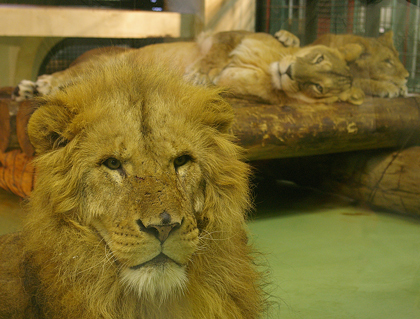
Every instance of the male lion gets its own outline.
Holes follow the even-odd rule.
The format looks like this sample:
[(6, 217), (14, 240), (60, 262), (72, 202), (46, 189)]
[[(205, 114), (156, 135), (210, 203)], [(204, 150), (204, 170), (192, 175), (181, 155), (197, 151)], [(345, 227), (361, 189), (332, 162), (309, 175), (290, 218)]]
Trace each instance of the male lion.
[(354, 85), (363, 89), (364, 92), (369, 95), (383, 97), (395, 97), (407, 95), (407, 87), (406, 85), (409, 74), (399, 59), (399, 54), (394, 45), (393, 40), (393, 32), (389, 31), (378, 38), (365, 37), (349, 34), (336, 35), (332, 34), (327, 34), (322, 36), (312, 43), (314, 45), (326, 45), (330, 47), (340, 47), (344, 44), (348, 43), (357, 44), (363, 48), (363, 52), (358, 59), (350, 62), (349, 64), (354, 80)]
[[(340, 49), (326, 47), (321, 45), (308, 48), (300, 48), (293, 46), (293, 41), (280, 43), (271, 35), (264, 33), (255, 33), (243, 31), (229, 31), (212, 34), (202, 34), (196, 42), (177, 42), (151, 45), (138, 49), (133, 49), (138, 57), (133, 67), (137, 67), (146, 59), (153, 57), (168, 61), (168, 66), (181, 72), (194, 84), (212, 84), (228, 88), (231, 93), (241, 96), (248, 95), (258, 97), (269, 103), (283, 104), (296, 101), (308, 103), (345, 101), (355, 104), (361, 104), (364, 97), (363, 91), (353, 86), (351, 73), (346, 63), (359, 57), (362, 48), (356, 44), (343, 45)], [(113, 54), (121, 54), (120, 50), (108, 49), (104, 51), (97, 49), (82, 56), (75, 64), (67, 70), (39, 77), (36, 83), (24, 80), (17, 87), (14, 95), (16, 100), (32, 97), (34, 93), (48, 94), (67, 82), (76, 74), (84, 72), (86, 60), (95, 58), (99, 55), (108, 57)], [(297, 38), (289, 33), (290, 38)]]
[(264, 303), (259, 283), (260, 277), (255, 268), (245, 229), (245, 212), (249, 208), (248, 165), (240, 160), (241, 149), (234, 144), (229, 129), (234, 116), (232, 108), (220, 97), (218, 89), (193, 86), (167, 70), (148, 63), (132, 67), (137, 57), (129, 52), (106, 62), (98, 63), (65, 87), (43, 98), (28, 124), (28, 133), (37, 153), (35, 162), (37, 170), (36, 185), (28, 204), (28, 220), (22, 232), (3, 236), (0, 240), (0, 318), (72, 318), (217, 319), (258, 318)]

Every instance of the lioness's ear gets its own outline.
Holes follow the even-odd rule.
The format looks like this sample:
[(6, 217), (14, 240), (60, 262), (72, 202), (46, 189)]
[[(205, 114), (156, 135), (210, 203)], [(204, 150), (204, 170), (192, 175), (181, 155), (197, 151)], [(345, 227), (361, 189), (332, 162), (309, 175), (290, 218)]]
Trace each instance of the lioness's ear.
[(353, 61), (359, 58), (360, 56), (363, 52), (363, 48), (361, 45), (351, 43), (353, 44), (347, 44), (343, 46), (338, 49), (343, 56), (346, 61), (349, 62)]
[(359, 88), (353, 86), (348, 90), (340, 94), (340, 100), (348, 102), (355, 105), (359, 105), (363, 103), (365, 95), (363, 91)]
[(393, 31), (389, 31), (378, 37), (378, 41), (382, 43), (384, 45), (391, 48), (394, 48), (393, 37)]
[(63, 105), (52, 103), (47, 100), (45, 101), (41, 101), (38, 108), (31, 117), (28, 124), (28, 135), (31, 142), (35, 149), (37, 155), (65, 146), (73, 136), (68, 129), (69, 124), (75, 115), (68, 108)]

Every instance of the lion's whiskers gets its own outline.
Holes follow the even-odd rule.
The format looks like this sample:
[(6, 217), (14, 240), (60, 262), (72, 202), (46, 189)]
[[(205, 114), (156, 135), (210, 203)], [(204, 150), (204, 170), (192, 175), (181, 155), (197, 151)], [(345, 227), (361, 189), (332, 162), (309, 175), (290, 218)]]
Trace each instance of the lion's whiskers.
[[(210, 232), (206, 230), (202, 230), (199, 236), (199, 242), (195, 251), (193, 255), (200, 255), (206, 253), (208, 250), (212, 242), (223, 242), (227, 240), (230, 240), (238, 235), (238, 233), (230, 234), (232, 235), (222, 238), (214, 238), (213, 235), (216, 234), (230, 233), (226, 231), (212, 231)], [(191, 258), (189, 262), (192, 262)]]
[(227, 237), (219, 238), (215, 238), (214, 239), (213, 234), (221, 234), (226, 233), (230, 234), (230, 232), (224, 231), (215, 231), (209, 232), (205, 230), (203, 230), (202, 233), (206, 233), (204, 235), (200, 234), (199, 238), (201, 239), (213, 241), (222, 241), (229, 240), (237, 236), (238, 234), (239, 233), (234, 233)]

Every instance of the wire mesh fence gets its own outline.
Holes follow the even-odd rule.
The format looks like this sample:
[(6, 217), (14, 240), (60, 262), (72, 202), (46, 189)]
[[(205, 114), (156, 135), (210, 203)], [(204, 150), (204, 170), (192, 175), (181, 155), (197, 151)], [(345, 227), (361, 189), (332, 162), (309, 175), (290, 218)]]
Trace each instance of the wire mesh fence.
[[(151, 44), (163, 42), (165, 38), (123, 39), (111, 38), (107, 39), (103, 38), (66, 38), (54, 46), (45, 56), (38, 71), (38, 75), (45, 74), (50, 74), (65, 69), (78, 57), (87, 51), (95, 48), (114, 45), (126, 47), (135, 48)], [(70, 0), (66, 1), (58, 0), (6, 0), (1, 3), (25, 5), (44, 5), (66, 7), (87, 7), (109, 9), (138, 10), (161, 11), (170, 11), (191, 14), (195, 14), (201, 10), (200, 4), (194, 0)]]
[(37, 75), (50, 74), (63, 70), (69, 67), (74, 60), (84, 53), (92, 49), (109, 46), (117, 46), (129, 48), (138, 48), (147, 45), (161, 43), (166, 39), (162, 38), (127, 39), (114, 39), (92, 38), (68, 38), (61, 41), (50, 50), (44, 58)]
[(302, 45), (309, 44), (322, 34), (329, 33), (339, 34), (350, 33), (370, 37), (377, 37), (386, 32), (392, 30), (394, 34), (394, 44), (400, 55), (400, 59), (410, 74), (408, 84), (409, 92), (420, 92), (420, 61), (419, 48), (420, 0), (407, 1), (403, 0), (283, 0), (267, 0), (262, 2), (257, 2), (261, 9), (256, 12), (265, 11), (265, 15), (261, 15), (257, 25), (258, 31), (264, 31), (272, 34), (281, 29), (287, 30), (298, 36), (301, 40)]
[[(351, 33), (364, 36), (376, 37), (390, 30), (394, 31), (394, 44), (400, 55), (400, 59), (410, 74), (408, 85), (410, 92), (420, 92), (420, 59), (419, 48), (420, 0), (265, 0), (258, 0), (256, 13), (257, 31), (264, 31), (272, 34), (281, 29), (287, 30), (298, 36), (301, 40), (302, 45), (309, 44), (322, 34), (329, 33), (341, 34), (346, 33)], [(45, 58), (39, 70), (39, 74), (51, 73), (64, 69), (75, 59), (87, 50), (102, 46), (117, 45), (135, 48), (150, 44), (161, 42), (165, 39), (91, 39), (76, 38), (64, 40), (54, 47)], [(199, 1), (189, 0), (75, 0), (68, 1), (49, 0), (13, 0), (5, 2), (15, 4), (36, 4), (101, 7), (135, 10), (172, 11), (184, 13), (198, 13), (201, 9)]]

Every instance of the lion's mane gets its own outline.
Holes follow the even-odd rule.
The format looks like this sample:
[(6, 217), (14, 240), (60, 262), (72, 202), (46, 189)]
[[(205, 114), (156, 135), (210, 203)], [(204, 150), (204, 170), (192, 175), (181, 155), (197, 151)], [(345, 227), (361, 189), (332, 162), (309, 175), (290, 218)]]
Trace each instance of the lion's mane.
[[(234, 110), (221, 98), (219, 89), (195, 87), (184, 82), (176, 75), (156, 66), (131, 68), (133, 56), (127, 54), (105, 63), (95, 63), (90, 71), (74, 80), (69, 86), (43, 99), (29, 122), (29, 135), (37, 151), (36, 166), (37, 170), (36, 185), (27, 206), (28, 218), (22, 232), (4, 236), (0, 241), (0, 277), (9, 284), (0, 286), (0, 318), (145, 318), (256, 319), (263, 309), (264, 299), (244, 225), (250, 204), (248, 182), (249, 167), (241, 159), (241, 149), (233, 143), (233, 137), (229, 132)], [(173, 231), (180, 239), (177, 243), (193, 250), (185, 265), (162, 271), (163, 277), (149, 282), (146, 275), (136, 284), (124, 282), (121, 274), (134, 264), (133, 257), (121, 258), (135, 242), (127, 237), (134, 236), (139, 242), (146, 233), (138, 230), (131, 236), (128, 230), (118, 247), (120, 255), (113, 251), (117, 240), (110, 240), (105, 234), (119, 235), (103, 226), (111, 216), (122, 214), (128, 219), (144, 207), (136, 195), (143, 191), (143, 197), (153, 196), (142, 188), (147, 183), (154, 185), (163, 181), (157, 194), (182, 194), (172, 202), (171, 196), (160, 196), (159, 203), (167, 201), (176, 209), (178, 201), (182, 203), (182, 212), (192, 210), (191, 214), (185, 213), (180, 228)], [(126, 171), (110, 170), (92, 159), (117, 151), (115, 145), (121, 134), (129, 137), (119, 153), (148, 154), (137, 167), (136, 158), (127, 157), (137, 175), (130, 177), (130, 167)], [(163, 149), (177, 150), (178, 142), (186, 151), (190, 146), (192, 159), (175, 173), (166, 171)], [(122, 184), (129, 191), (137, 187), (136, 193), (119, 192)], [(134, 124), (141, 126), (141, 133), (132, 130)], [(149, 148), (155, 137), (161, 142)], [(149, 164), (160, 160), (159, 165)]]

